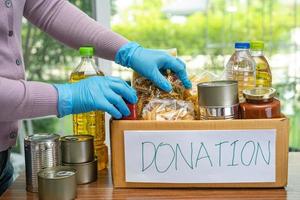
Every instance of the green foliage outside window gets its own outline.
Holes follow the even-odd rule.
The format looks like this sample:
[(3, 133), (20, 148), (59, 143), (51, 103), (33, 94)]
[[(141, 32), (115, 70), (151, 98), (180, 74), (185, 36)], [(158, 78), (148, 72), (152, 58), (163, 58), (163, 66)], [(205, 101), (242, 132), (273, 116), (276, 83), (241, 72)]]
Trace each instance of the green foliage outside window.
[(183, 55), (194, 55), (205, 54), (209, 51), (210, 55), (231, 54), (233, 49), (233, 43), (237, 41), (262, 40), (266, 42), (266, 50), (273, 52), (279, 51), (282, 45), (290, 42), (290, 31), (294, 24), (294, 17), (291, 13), (292, 8), (288, 7), (283, 7), (276, 1), (260, 1), (258, 0), (250, 1), (249, 8), (243, 8), (239, 9), (234, 13), (227, 12), (224, 4), (226, 0), (210, 1), (208, 12), (200, 12), (187, 16), (186, 22), (182, 24), (172, 23), (165, 14), (161, 12), (162, 6), (159, 0), (153, 1), (145, 0), (146, 4), (129, 8), (130, 12), (124, 14), (122, 23), (113, 26), (113, 30), (125, 36), (131, 40), (139, 42), (145, 47), (158, 48), (164, 48), (177, 47), (179, 51)]

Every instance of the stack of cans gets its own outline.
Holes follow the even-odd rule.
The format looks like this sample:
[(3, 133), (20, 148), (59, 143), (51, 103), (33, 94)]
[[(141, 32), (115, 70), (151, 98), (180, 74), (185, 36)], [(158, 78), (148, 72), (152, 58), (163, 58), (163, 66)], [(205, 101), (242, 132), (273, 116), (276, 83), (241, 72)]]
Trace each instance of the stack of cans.
[(92, 135), (71, 135), (69, 136), (65, 136), (61, 138), (62, 165), (67, 166), (76, 170), (77, 172), (76, 176), (77, 184), (86, 184), (97, 180), (97, 159), (94, 155), (94, 139)]
[(28, 136), (24, 139), (25, 156), (26, 172), (26, 190), (30, 192), (38, 192), (38, 181), (37, 174), (40, 170), (61, 165), (60, 146), (59, 135), (42, 133), (43, 134), (36, 134)]

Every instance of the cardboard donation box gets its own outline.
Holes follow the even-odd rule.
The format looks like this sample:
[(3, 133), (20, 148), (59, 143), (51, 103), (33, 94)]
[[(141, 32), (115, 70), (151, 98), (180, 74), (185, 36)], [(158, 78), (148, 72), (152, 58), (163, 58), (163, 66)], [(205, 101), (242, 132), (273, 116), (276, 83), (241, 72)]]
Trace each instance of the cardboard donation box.
[(187, 187), (203, 187), (207, 188), (218, 187), (231, 187), (272, 188), (283, 187), (287, 185), (288, 155), (288, 143), (289, 123), (287, 118), (280, 118), (276, 119), (234, 120), (184, 121), (165, 121), (111, 120), (112, 169), (114, 186), (118, 188), (150, 188)]

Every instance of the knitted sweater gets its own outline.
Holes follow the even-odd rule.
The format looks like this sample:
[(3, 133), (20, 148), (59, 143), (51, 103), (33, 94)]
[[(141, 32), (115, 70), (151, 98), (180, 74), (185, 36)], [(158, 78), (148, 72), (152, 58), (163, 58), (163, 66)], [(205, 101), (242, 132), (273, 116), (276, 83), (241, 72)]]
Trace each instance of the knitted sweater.
[(51, 115), (57, 115), (57, 90), (50, 84), (25, 80), (25, 68), (23, 60), (21, 42), (21, 33), (22, 17), (25, 16), (29, 21), (42, 30), (61, 42), (73, 48), (78, 48), (83, 45), (93, 45), (96, 51), (96, 55), (106, 59), (113, 60), (118, 49), (128, 41), (121, 36), (102, 26), (82, 12), (72, 4), (65, 0), (0, 0), (0, 99), (0, 152), (7, 149), (15, 144), (18, 130), (18, 120), (23, 119)]

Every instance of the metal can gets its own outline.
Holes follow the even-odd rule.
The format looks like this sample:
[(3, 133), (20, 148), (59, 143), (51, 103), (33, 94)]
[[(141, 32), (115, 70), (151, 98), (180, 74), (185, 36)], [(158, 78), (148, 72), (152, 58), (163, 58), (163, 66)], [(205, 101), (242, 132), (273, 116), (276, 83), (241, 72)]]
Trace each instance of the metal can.
[(38, 185), (39, 199), (42, 200), (68, 200), (75, 199), (77, 195), (77, 193), (76, 186), (77, 188), (76, 179), (76, 170), (69, 167), (61, 166), (58, 167), (48, 168), (40, 171), (38, 174)]
[(63, 163), (81, 163), (90, 162), (94, 160), (94, 137), (91, 135), (71, 135), (69, 136), (65, 136), (61, 138), (61, 142), (62, 160)]
[(64, 166), (67, 166), (71, 168), (74, 168), (77, 172), (76, 176), (77, 184), (85, 184), (93, 182), (97, 180), (97, 158), (95, 158), (92, 162), (82, 163), (71, 164), (67, 163), (63, 163)]
[(25, 137), (24, 141), (25, 155), (26, 180), (26, 190), (30, 192), (37, 192), (38, 190), (37, 173), (41, 170), (45, 168), (61, 165), (60, 152), (60, 146), (59, 135), (53, 134), (41, 133), (43, 134), (36, 134)]
[(208, 120), (231, 119), (237, 119), (238, 117), (239, 102), (238, 95), (238, 85), (237, 81), (226, 80), (222, 81), (216, 81), (200, 83), (197, 85), (198, 91), (198, 99), (200, 118), (202, 120)]

